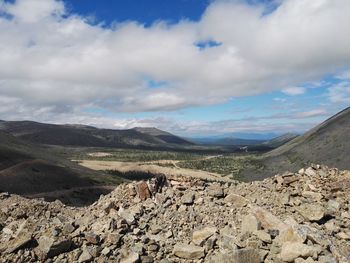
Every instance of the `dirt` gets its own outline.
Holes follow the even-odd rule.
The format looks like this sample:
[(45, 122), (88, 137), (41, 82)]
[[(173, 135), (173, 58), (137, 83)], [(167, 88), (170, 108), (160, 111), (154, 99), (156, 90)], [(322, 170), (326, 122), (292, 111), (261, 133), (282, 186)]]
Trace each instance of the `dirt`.
[[(214, 181), (233, 182), (230, 178), (226, 177), (222, 177), (220, 174), (212, 173), (204, 171), (200, 171), (183, 168), (178, 167), (176, 164), (177, 160), (167, 160), (155, 161), (154, 163), (146, 162), (148, 163), (140, 162), (130, 162), (108, 161), (86, 160), (79, 160), (78, 163), (83, 166), (95, 170), (115, 170), (123, 173), (133, 171), (150, 173), (159, 174), (164, 174), (172, 176), (183, 176), (201, 179)], [(171, 163), (175, 167), (163, 167), (156, 164), (157, 163)]]

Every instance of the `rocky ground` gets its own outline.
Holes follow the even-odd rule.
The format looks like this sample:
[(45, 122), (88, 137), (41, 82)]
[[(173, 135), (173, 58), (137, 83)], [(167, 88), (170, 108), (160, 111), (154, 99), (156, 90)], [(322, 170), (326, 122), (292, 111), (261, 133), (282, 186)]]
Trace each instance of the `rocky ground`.
[(58, 201), (49, 203), (36, 199), (31, 200), (4, 193), (0, 194), (0, 262), (121, 262), (125, 263), (140, 262), (201, 262), (224, 263), (295, 262), (350, 263), (350, 172), (316, 165), (300, 171), (296, 174), (288, 173), (258, 182), (246, 183), (212, 183), (194, 179), (157, 177), (149, 182), (138, 182), (122, 185), (90, 206), (83, 208), (67, 207)]

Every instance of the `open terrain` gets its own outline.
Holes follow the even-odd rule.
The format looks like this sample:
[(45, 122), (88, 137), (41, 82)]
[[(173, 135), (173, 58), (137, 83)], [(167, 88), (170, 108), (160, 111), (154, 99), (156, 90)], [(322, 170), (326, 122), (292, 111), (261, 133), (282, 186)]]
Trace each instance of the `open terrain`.
[[(30, 196), (46, 196), (52, 200), (56, 197), (68, 203), (78, 203), (79, 199), (84, 199), (85, 194), (91, 197), (91, 202), (97, 199), (100, 194), (110, 192), (110, 186), (115, 186), (124, 180), (133, 180), (146, 179), (158, 174), (184, 176), (209, 180), (224, 181), (236, 180), (245, 181), (259, 180), (288, 170), (295, 172), (303, 166), (313, 163), (324, 163), (332, 167), (339, 167), (343, 169), (349, 169), (350, 157), (348, 137), (350, 133), (350, 109), (348, 108), (301, 136), (289, 134), (264, 142), (272, 148), (278, 147), (268, 152), (262, 153), (250, 150), (260, 145), (247, 145), (245, 150), (230, 153), (213, 148), (202, 148), (198, 151), (195, 150), (197, 146), (190, 143), (186, 148), (171, 148), (175, 144), (179, 145), (185, 142), (162, 131), (150, 128), (140, 128), (132, 129), (132, 133), (144, 135), (148, 138), (157, 138), (167, 145), (163, 150), (155, 149), (144, 149), (144, 144), (137, 149), (125, 148), (106, 147), (102, 145), (98, 147), (76, 146), (88, 142), (90, 137), (100, 138), (98, 134), (105, 133), (119, 133), (120, 131), (96, 129), (92, 127), (80, 126), (51, 125), (28, 122), (1, 122), (0, 125), (6, 132), (0, 132), (0, 190)], [(72, 144), (68, 141), (75, 139), (70, 135), (75, 134), (81, 139)], [(55, 145), (53, 138), (57, 139), (60, 145)], [(67, 135), (67, 141), (61, 139)], [(61, 137), (55, 137), (58, 133)]]
[(216, 183), (185, 177), (159, 177), (151, 180), (120, 185), (111, 193), (102, 197), (91, 206), (80, 208), (68, 207), (59, 202), (48, 203), (35, 199), (29, 200), (16, 195), (0, 194), (0, 247), (0, 262), (112, 262), (133, 263), (154, 262), (167, 263), (171, 262), (246, 263), (348, 263), (350, 259), (350, 215), (349, 206), (350, 172), (331, 169), (325, 166), (316, 165), (304, 169), (296, 173), (288, 173), (252, 183)]
[[(83, 160), (78, 163), (83, 166), (91, 169), (96, 170), (107, 171), (105, 170), (120, 172), (120, 173), (137, 172), (153, 174), (163, 174), (169, 176), (184, 176), (190, 178), (194, 178), (206, 180), (211, 181), (219, 181), (226, 182), (231, 181), (231, 177), (224, 177), (219, 174), (215, 173), (197, 170), (178, 167), (175, 161), (165, 160), (159, 163), (130, 162), (106, 161), (87, 160)], [(165, 163), (170, 165), (165, 166), (159, 165)]]
[[(300, 263), (350, 263), (350, 225), (349, 204), (350, 172), (322, 165), (314, 165), (300, 169), (305, 164), (323, 162), (332, 166), (349, 167), (350, 108), (348, 108), (301, 136), (289, 135), (266, 142), (278, 148), (266, 153), (246, 150), (233, 153), (219, 152), (143, 149), (75, 146), (36, 144), (29, 140), (0, 131), (0, 205), (0, 262), (148, 262), (175, 263), (189, 262)], [(153, 137), (159, 133), (152, 129), (145, 129)], [(48, 203), (39, 198), (54, 202)]]
[(272, 175), (286, 171), (298, 171), (301, 167), (315, 163), (324, 163), (332, 167), (338, 167), (342, 169), (350, 169), (350, 142), (349, 138), (350, 130), (350, 108), (347, 108), (309, 131), (303, 135), (297, 136), (293, 134), (288, 134), (268, 141), (264, 143), (272, 146), (273, 150), (261, 154), (253, 152), (229, 154), (225, 154), (208, 160), (202, 159), (185, 160), (178, 163), (180, 167), (202, 170), (230, 176), (236, 179), (246, 181), (261, 180)]
[[(74, 188), (84, 187), (86, 190), (90, 187), (95, 190), (90, 195), (89, 202), (94, 201), (94, 198), (98, 198), (99, 194), (107, 192), (104, 188), (99, 189), (98, 185), (112, 184), (116, 185), (123, 181), (121, 178), (103, 173), (94, 171), (78, 165), (71, 161), (55, 154), (48, 148), (30, 143), (17, 138), (9, 134), (0, 132), (0, 190), (2, 191), (26, 195), (30, 195), (58, 191), (65, 191)], [(68, 196), (58, 195), (57, 198), (63, 200), (67, 200)]]

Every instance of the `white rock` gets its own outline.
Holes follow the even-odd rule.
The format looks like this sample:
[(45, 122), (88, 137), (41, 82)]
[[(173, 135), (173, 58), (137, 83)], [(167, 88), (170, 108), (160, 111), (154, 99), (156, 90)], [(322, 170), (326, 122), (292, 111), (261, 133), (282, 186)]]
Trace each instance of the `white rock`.
[(217, 232), (217, 228), (215, 227), (205, 227), (205, 228), (193, 232), (192, 239), (193, 243), (197, 245), (203, 245), (206, 240)]
[(256, 231), (261, 229), (261, 225), (258, 221), (256, 217), (253, 215), (250, 214), (243, 217), (242, 222), (241, 231), (243, 234), (246, 233), (253, 233)]
[(204, 257), (204, 248), (198, 246), (185, 244), (176, 244), (173, 251), (174, 255), (181, 258), (194, 260), (195, 259), (199, 259)]
[(292, 262), (299, 257), (311, 257), (318, 254), (320, 252), (317, 247), (316, 249), (315, 247), (306, 245), (302, 243), (292, 242), (286, 242), (282, 245), (282, 249), (280, 254), (279, 255), (279, 259), (280, 259), (285, 262)]
[(131, 253), (125, 258), (120, 261), (120, 263), (135, 263), (139, 261), (139, 254), (138, 254), (134, 252)]

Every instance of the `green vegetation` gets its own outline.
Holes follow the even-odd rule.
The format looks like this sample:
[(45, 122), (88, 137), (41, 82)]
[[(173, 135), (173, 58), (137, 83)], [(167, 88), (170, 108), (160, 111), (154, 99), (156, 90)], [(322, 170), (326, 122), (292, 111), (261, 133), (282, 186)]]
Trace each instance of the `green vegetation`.
[(154, 174), (147, 172), (132, 171), (126, 172), (122, 172), (115, 170), (106, 170), (105, 172), (113, 176), (116, 176), (116, 178), (122, 178), (127, 180), (136, 181), (143, 180), (147, 180), (155, 176), (154, 175)]
[(153, 151), (139, 150), (129, 149), (107, 150), (103, 149), (103, 153), (108, 153), (108, 156), (93, 156), (89, 155), (93, 152), (82, 152), (74, 154), (73, 159), (79, 159), (107, 161), (113, 161), (134, 162), (146, 162), (162, 160), (194, 160), (198, 159), (203, 158), (202, 154), (191, 153), (181, 152), (159, 151)]
[(220, 156), (212, 158), (198, 160), (194, 160), (182, 161), (177, 164), (179, 167), (206, 171), (220, 174), (224, 176), (230, 176), (234, 179), (243, 180), (240, 175), (243, 170), (249, 168), (257, 169), (259, 170), (264, 169), (264, 165), (261, 163), (257, 157), (252, 155), (238, 156), (227, 155), (225, 156)]
[(120, 177), (117, 176), (117, 174), (113, 174), (108, 171), (105, 171), (105, 175), (104, 173), (102, 177), (101, 174), (93, 175), (87, 175), (87, 179), (88, 177), (94, 184), (95, 185), (118, 185), (124, 182), (126, 178)]
[[(238, 155), (227, 154), (227, 155), (214, 156), (205, 154), (183, 152), (157, 151), (129, 149), (112, 149), (108, 148), (100, 149), (90, 149), (82, 151), (75, 151), (71, 159), (86, 160), (111, 161), (132, 162), (152, 162), (157, 165), (163, 167), (177, 167), (195, 170), (199, 170), (216, 173), (225, 176), (229, 176), (234, 179), (239, 180), (244, 180), (244, 179), (241, 173), (246, 169), (263, 170), (264, 166), (258, 156), (250, 154)], [(133, 180), (137, 180), (149, 178), (150, 175), (137, 172), (124, 174), (113, 170), (105, 171), (112, 175), (116, 175), (124, 179)], [(95, 155), (102, 152), (104, 156)], [(169, 162), (161, 162), (161, 160), (169, 160)]]

